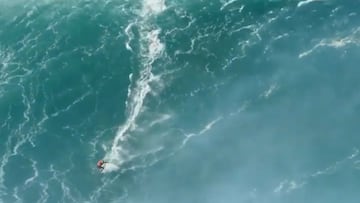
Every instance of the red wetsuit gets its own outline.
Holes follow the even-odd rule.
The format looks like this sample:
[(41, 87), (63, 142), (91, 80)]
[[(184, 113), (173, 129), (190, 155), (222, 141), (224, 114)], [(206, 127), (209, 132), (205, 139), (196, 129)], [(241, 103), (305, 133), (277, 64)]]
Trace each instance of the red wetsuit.
[(103, 169), (105, 167), (103, 166), (105, 162), (103, 160), (99, 160), (97, 163), (97, 167), (100, 169)]

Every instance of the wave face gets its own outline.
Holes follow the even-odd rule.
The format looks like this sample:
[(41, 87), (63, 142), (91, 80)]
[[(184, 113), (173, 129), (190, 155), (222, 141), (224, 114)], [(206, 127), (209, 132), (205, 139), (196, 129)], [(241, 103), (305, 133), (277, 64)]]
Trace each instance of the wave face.
[[(359, 93), (360, 9), (358, 0), (261, 0), (209, 0), (205, 1), (177, 0), (52, 0), (0, 1), (0, 203), (17, 202), (31, 203), (78, 202), (180, 203), (189, 202), (217, 203), (222, 202), (295, 203), (312, 202), (337, 203), (340, 195), (345, 202), (354, 203), (358, 201), (357, 191), (360, 166), (358, 126), (360, 99)], [(102, 173), (96, 169), (96, 163), (100, 158), (110, 162)]]

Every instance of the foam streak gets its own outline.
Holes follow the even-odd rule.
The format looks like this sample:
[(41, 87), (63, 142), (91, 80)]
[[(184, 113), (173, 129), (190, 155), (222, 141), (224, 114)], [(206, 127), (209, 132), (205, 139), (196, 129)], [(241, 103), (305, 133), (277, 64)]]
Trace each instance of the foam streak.
[(105, 159), (120, 166), (125, 161), (128, 156), (127, 150), (122, 147), (122, 142), (126, 140), (132, 130), (136, 128), (136, 120), (140, 115), (144, 105), (145, 98), (151, 91), (150, 83), (158, 80), (159, 78), (152, 73), (153, 65), (154, 61), (161, 57), (164, 47), (158, 37), (161, 31), (149, 22), (151, 17), (159, 14), (166, 9), (165, 2), (164, 0), (144, 0), (143, 3), (141, 12), (139, 14), (139, 19), (136, 20), (128, 25), (125, 31), (129, 37), (127, 49), (132, 50), (129, 44), (132, 38), (130, 31), (131, 27), (136, 26), (139, 28), (140, 36), (140, 53), (142, 64), (142, 69), (139, 74), (139, 78), (132, 83), (133, 75), (130, 75), (130, 85), (128, 89), (128, 97), (126, 103), (126, 105), (128, 116), (124, 124), (120, 126), (114, 139), (112, 144), (111, 151), (105, 155)]

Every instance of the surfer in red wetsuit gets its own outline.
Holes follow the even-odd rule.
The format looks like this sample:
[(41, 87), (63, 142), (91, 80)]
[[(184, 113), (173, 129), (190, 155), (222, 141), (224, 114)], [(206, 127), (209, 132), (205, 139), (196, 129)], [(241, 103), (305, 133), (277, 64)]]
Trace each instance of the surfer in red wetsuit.
[(99, 160), (97, 163), (97, 167), (99, 170), (103, 170), (106, 162), (103, 160)]

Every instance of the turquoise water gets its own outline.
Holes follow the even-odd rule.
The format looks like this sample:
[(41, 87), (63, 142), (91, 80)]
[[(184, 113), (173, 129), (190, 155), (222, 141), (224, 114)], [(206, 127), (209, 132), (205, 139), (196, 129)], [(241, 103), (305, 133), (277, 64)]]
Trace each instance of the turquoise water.
[[(314, 202), (318, 203), (359, 202), (360, 156), (359, 118), (360, 109), (359, 81), (360, 43), (360, 2), (356, 0), (305, 1), (267, 0), (171, 0), (68, 0), (0, 1), (0, 202), (49, 203), (57, 202), (198, 203), (293, 203)], [(100, 158), (111, 162), (101, 174), (96, 168), (96, 163)]]

